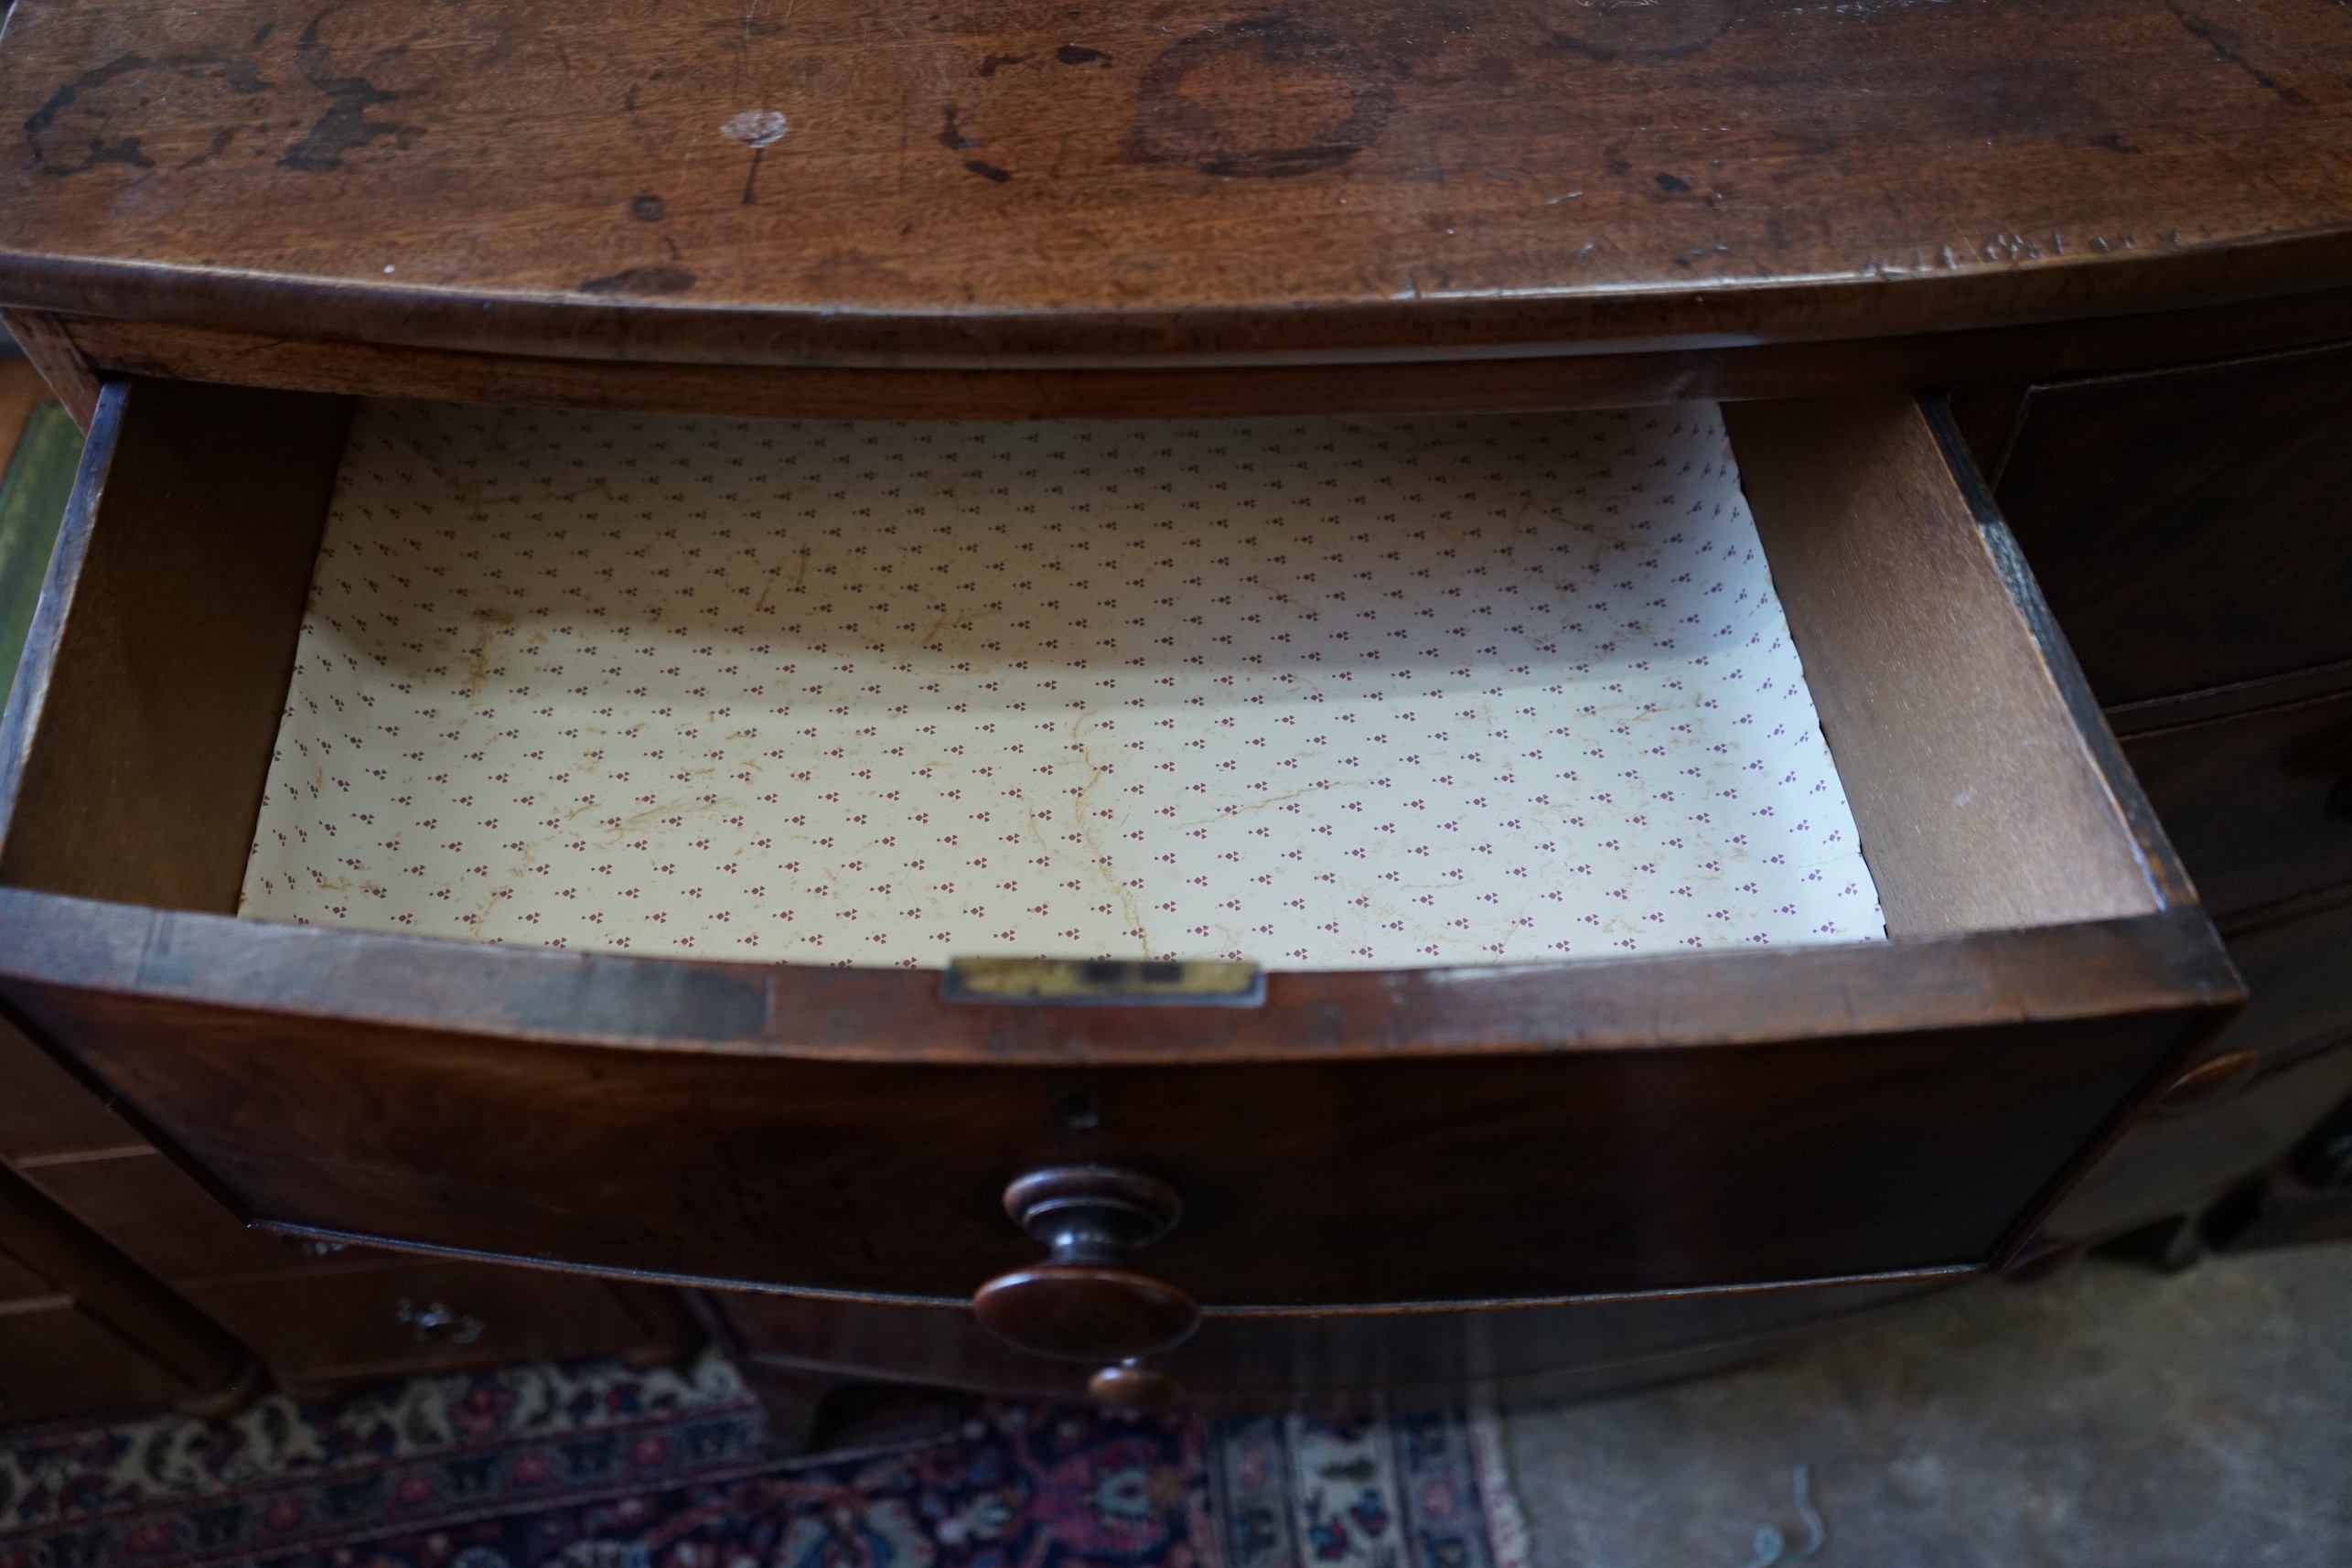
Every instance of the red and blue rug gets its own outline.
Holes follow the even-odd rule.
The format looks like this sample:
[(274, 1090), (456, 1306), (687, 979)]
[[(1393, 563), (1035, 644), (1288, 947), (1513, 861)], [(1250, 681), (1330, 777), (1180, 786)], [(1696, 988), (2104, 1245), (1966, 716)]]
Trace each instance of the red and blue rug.
[(225, 1422), (167, 1418), (102, 1426), (0, 1431), (0, 1568), (1524, 1568), (1522, 1536), (1491, 1422), (1449, 1412), (1343, 1424), (1297, 1417), (1224, 1422), (972, 1402), (920, 1437), (790, 1459), (768, 1451), (759, 1411), (725, 1359), (709, 1355), (690, 1370), (638, 1372), (614, 1364), (524, 1367), (411, 1381), (318, 1407), (268, 1398)]

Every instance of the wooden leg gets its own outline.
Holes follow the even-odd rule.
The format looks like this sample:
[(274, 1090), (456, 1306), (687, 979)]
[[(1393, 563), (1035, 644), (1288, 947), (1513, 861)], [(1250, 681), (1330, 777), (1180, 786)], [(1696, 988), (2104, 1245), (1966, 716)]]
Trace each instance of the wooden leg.
[(2179, 1217), (2172, 1225), (2152, 1254), (2154, 1265), (2165, 1273), (2177, 1273), (2195, 1266), (2206, 1257), (2206, 1248), (2195, 1215)]
[(621, 1360), (634, 1370), (644, 1371), (663, 1367), (685, 1368), (693, 1363), (713, 1333), (688, 1299), (671, 1288), (607, 1281), (607, 1285), (643, 1326), (643, 1337), (622, 1354)]
[(2200, 1228), (2200, 1214), (2192, 1213), (2175, 1216), (2138, 1230), (2109, 1244), (2105, 1251), (2112, 1256), (2128, 1259), (2167, 1273), (2176, 1273), (2196, 1265), (2207, 1253)]
[(249, 1357), (228, 1377), (211, 1388), (174, 1402), (177, 1412), (207, 1420), (226, 1418), (242, 1411), (272, 1385), (269, 1374), (259, 1360)]
[(831, 1397), (859, 1380), (757, 1350), (746, 1343), (717, 1295), (703, 1292), (687, 1292), (682, 1304), (709, 1337), (736, 1365), (747, 1389), (759, 1400), (766, 1412), (768, 1442), (779, 1453), (795, 1455), (811, 1452), (824, 1440), (828, 1403), (840, 1404)]
[(745, 1356), (737, 1361), (742, 1376), (765, 1410), (770, 1444), (780, 1452), (794, 1455), (810, 1452), (819, 1444), (826, 1400), (852, 1380), (830, 1373), (780, 1365)]

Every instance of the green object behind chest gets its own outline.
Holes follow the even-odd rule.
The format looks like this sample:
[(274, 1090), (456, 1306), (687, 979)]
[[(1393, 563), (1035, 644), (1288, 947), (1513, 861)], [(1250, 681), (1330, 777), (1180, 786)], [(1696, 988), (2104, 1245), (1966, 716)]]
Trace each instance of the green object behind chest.
[(0, 481), (0, 694), (5, 694), (14, 680), (79, 462), (83, 437), (61, 405), (47, 401), (33, 407), (16, 452)]

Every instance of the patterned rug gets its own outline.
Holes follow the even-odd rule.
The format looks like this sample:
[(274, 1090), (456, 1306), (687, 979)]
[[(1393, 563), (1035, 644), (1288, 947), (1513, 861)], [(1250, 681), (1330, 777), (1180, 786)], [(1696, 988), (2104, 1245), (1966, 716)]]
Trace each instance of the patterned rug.
[(768, 1451), (759, 1411), (725, 1359), (712, 1354), (686, 1371), (635, 1371), (616, 1364), (539, 1365), (415, 1380), (317, 1407), (270, 1397), (225, 1422), (167, 1418), (108, 1425), (0, 1430), (0, 1568), (219, 1568), (236, 1563), (286, 1568), (1525, 1568), (1523, 1536), (1491, 1420), (1447, 1413), (1342, 1424), (1294, 1418), (1215, 1422), (970, 1401), (922, 1434), (789, 1460)]

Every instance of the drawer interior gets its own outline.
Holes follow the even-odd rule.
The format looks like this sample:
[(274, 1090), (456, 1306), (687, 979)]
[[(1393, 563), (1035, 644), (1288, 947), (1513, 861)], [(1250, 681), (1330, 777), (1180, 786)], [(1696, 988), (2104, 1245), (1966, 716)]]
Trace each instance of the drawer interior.
[(145, 381), (118, 401), (96, 525), (59, 553), (72, 611), (11, 740), (22, 763), (0, 871), (9, 885), (185, 909), (515, 943), (804, 963), (934, 967), (966, 953), (1251, 959), (1275, 969), (1398, 968), (1931, 936), (2155, 912), (2164, 901), (2087, 727), (2027, 620), (2030, 586), (1987, 532), (1918, 406), (1907, 399), (1489, 419), (993, 425), (772, 424), (383, 403)]
[(800, 962), (936, 966), (956, 954), (1254, 960), (1276, 968), (1391, 968), (1883, 935), (1871, 877), (1713, 406), (1529, 419), (932, 425), (769, 424), (371, 402), (358, 408), (324, 537), (241, 903), (249, 917), (551, 945)]

